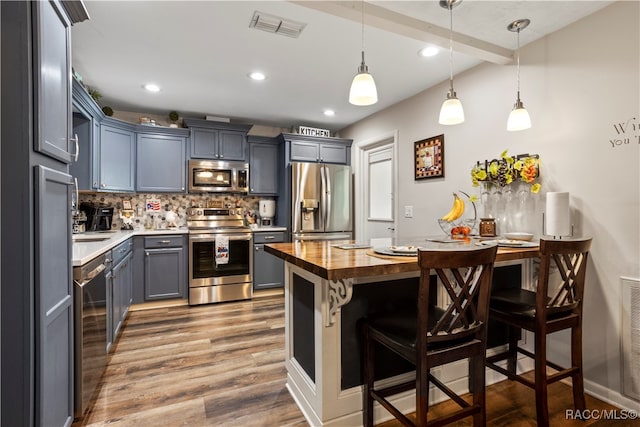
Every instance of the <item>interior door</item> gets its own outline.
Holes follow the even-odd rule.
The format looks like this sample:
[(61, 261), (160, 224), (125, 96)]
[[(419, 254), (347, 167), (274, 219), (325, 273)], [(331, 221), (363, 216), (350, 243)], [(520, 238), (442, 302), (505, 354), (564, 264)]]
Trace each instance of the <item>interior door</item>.
[(363, 241), (369, 242), (373, 239), (380, 239), (384, 243), (395, 236), (396, 222), (394, 204), (394, 174), (393, 144), (386, 144), (364, 150), (364, 179), (365, 199), (364, 208), (366, 212), (366, 216)]

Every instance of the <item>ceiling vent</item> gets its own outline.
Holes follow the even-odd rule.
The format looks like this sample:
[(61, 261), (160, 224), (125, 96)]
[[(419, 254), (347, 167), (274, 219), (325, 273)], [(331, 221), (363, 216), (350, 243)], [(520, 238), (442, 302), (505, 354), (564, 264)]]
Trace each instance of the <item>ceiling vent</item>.
[(306, 24), (264, 13), (259, 11), (255, 11), (251, 20), (249, 27), (265, 31), (290, 37), (297, 38), (305, 27)]

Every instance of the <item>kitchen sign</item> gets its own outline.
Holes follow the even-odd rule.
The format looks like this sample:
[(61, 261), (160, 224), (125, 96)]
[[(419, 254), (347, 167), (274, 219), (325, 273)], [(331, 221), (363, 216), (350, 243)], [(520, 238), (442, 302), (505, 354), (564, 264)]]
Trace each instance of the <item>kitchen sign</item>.
[(302, 135), (311, 136), (330, 137), (330, 131), (326, 129), (313, 128), (304, 126), (299, 126), (298, 130), (298, 134)]

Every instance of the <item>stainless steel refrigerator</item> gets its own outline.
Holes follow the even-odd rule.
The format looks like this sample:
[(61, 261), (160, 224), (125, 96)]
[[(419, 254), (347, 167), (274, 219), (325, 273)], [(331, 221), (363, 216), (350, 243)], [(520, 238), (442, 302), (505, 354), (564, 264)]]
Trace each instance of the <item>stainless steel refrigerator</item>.
[(291, 185), (291, 200), (292, 204), (291, 219), (292, 240), (333, 240), (352, 239), (352, 182), (350, 166), (346, 165), (335, 165), (315, 163), (292, 162), (291, 167), (292, 178)]

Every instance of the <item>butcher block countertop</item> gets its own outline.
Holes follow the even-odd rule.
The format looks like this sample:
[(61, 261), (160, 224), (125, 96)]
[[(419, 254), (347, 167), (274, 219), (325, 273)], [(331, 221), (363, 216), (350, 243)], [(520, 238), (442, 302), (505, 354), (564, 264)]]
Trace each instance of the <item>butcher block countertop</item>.
[[(285, 260), (324, 279), (333, 280), (349, 278), (401, 273), (418, 271), (417, 256), (393, 256), (383, 255), (375, 252), (374, 248), (343, 249), (338, 247), (355, 242), (351, 241), (304, 241), (288, 243), (273, 243), (265, 245), (265, 251)], [(404, 245), (418, 246), (424, 249), (437, 250), (468, 250), (478, 248), (479, 241), (472, 239), (466, 242), (442, 243), (429, 241), (425, 239), (415, 239), (410, 242), (400, 242)], [(515, 248), (499, 247), (496, 257), (496, 262), (511, 261), (538, 257), (538, 247), (523, 247)]]

